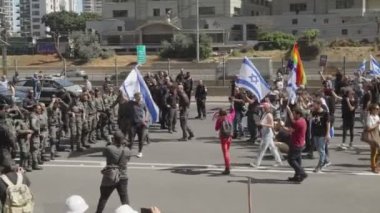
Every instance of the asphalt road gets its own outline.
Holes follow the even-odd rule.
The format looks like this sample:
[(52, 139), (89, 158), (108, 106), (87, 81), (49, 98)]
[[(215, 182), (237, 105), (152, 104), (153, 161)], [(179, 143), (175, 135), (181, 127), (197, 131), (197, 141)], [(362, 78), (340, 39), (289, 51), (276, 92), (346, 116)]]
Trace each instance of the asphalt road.
[[(220, 176), (223, 169), (223, 161), (220, 146), (211, 119), (212, 112), (209, 110), (208, 120), (191, 120), (190, 123), (197, 136), (190, 142), (178, 142), (177, 139), (181, 137), (180, 131), (174, 134), (170, 134), (155, 128), (151, 129), (152, 143), (144, 148), (144, 157), (140, 159), (132, 159), (129, 168), (129, 193), (132, 206), (137, 209), (141, 207), (158, 206), (165, 213), (243, 213), (248, 212), (248, 203), (247, 176), (252, 179), (251, 190), (254, 213), (300, 213), (304, 212), (315, 213), (325, 212), (366, 213), (379, 212), (378, 197), (380, 187), (379, 183), (380, 177), (371, 173), (369, 167), (369, 148), (359, 140), (360, 125), (357, 121), (355, 144), (359, 150), (338, 151), (335, 149), (341, 140), (341, 131), (337, 128), (337, 133), (330, 146), (330, 154), (333, 165), (321, 174), (312, 174), (312, 170), (317, 163), (317, 159), (302, 161), (309, 172), (309, 177), (303, 184), (292, 184), (284, 180), (293, 175), (287, 163), (281, 167), (275, 168), (271, 166), (274, 162), (269, 156), (263, 162), (263, 168), (257, 169), (250, 168), (248, 165), (256, 154), (258, 146), (244, 141), (234, 141), (231, 150), (233, 167), (231, 176)], [(84, 197), (90, 206), (89, 212), (94, 212), (99, 196), (100, 170), (104, 164), (104, 159), (101, 155), (101, 151), (105, 144), (100, 141), (95, 148), (84, 153), (78, 154), (61, 153), (62, 157), (53, 162), (46, 163), (43, 171), (34, 172), (29, 174), (32, 181), (32, 189), (36, 198), (36, 213), (64, 212), (64, 199), (73, 194), (78, 194)], [(110, 199), (105, 212), (112, 212), (120, 204), (116, 191)], [(220, 106), (220, 102), (206, 105), (210, 109)], [(192, 105), (191, 117), (195, 117), (195, 106)], [(336, 126), (341, 126), (341, 119), (337, 118)], [(180, 130), (178, 123), (176, 128)]]

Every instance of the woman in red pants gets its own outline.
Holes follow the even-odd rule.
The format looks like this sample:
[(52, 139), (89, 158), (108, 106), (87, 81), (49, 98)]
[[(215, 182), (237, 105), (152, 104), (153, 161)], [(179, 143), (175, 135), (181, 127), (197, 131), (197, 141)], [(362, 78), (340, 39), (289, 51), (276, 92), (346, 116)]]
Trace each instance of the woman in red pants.
[(221, 143), (222, 150), (225, 163), (225, 171), (221, 174), (228, 175), (230, 174), (230, 147), (232, 140), (233, 130), (232, 123), (234, 119), (235, 115), (235, 110), (232, 106), (228, 115), (226, 111), (227, 110), (220, 109), (219, 112), (215, 126), (215, 130), (219, 132), (219, 136)]

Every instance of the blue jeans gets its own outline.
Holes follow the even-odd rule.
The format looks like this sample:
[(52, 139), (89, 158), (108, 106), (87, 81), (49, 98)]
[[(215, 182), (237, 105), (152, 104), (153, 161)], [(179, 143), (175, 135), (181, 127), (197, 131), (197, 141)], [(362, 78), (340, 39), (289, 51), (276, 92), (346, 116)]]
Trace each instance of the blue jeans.
[(242, 120), (244, 115), (243, 112), (240, 111), (236, 111), (235, 117), (233, 122), (234, 136), (242, 136), (244, 135), (243, 131)]
[(316, 146), (319, 153), (319, 161), (317, 167), (322, 168), (328, 161), (328, 157), (326, 151), (327, 143), (325, 139), (325, 137), (314, 136), (313, 139), (315, 146)]

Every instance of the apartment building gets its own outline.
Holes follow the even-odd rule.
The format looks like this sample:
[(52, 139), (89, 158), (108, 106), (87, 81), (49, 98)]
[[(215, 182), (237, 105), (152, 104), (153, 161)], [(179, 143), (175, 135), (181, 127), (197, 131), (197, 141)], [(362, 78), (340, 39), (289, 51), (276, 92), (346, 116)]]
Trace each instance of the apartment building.
[[(84, 0), (82, 1), (83, 7), (83, 12), (91, 12), (101, 14), (102, 12), (103, 5), (103, 1), (101, 0)], [(124, 0), (127, 1), (129, 0)]]
[[(199, 0), (200, 32), (207, 34), (212, 37), (214, 47), (232, 46), (237, 44), (244, 45), (253, 45), (257, 40), (258, 31), (281, 31), (298, 35), (308, 29), (320, 29), (321, 37), (326, 40), (332, 40), (340, 38), (347, 38), (357, 40), (367, 39), (372, 40), (380, 35), (380, 0), (374, 0), (254, 0)], [(196, 33), (197, 14), (196, 0), (105, 0), (102, 13), (104, 20), (88, 22), (86, 28), (97, 31), (100, 36), (103, 45), (118, 49), (125, 49), (142, 43), (152, 47), (159, 47), (162, 40), (170, 40), (178, 32), (192, 34)]]
[(20, 1), (19, 5), (20, 9), (19, 8), (20, 14), (20, 35), (29, 37), (40, 38), (46, 37), (46, 32), (47, 30), (45, 25), (40, 22), (43, 16), (52, 12), (56, 12), (64, 10), (67, 11), (81, 12), (80, 4), (78, 4), (78, 0), (18, 0)]
[(19, 22), (16, 17), (17, 17), (18, 14), (16, 13), (18, 12), (17, 5), (17, 1), (15, 0), (4, 0), (0, 1), (0, 10), (2, 18), (4, 18), (4, 23), (1, 23), (2, 27), (7, 27), (8, 31), (11, 35), (14, 35), (19, 29)]
[[(171, 40), (177, 32), (193, 34), (196, 32), (197, 19), (196, 18), (197, 13), (196, 0), (104, 0), (102, 11), (103, 21), (92, 21), (87, 23), (87, 28), (98, 32), (101, 37), (103, 45), (123, 47), (133, 46), (137, 44), (142, 43), (152, 46), (159, 46), (162, 40)], [(237, 27), (233, 24), (226, 26), (221, 22), (208, 20), (230, 19), (232, 20), (236, 17), (248, 16), (250, 17), (269, 16), (271, 11), (270, 1), (266, 0), (199, 0), (200, 29), (202, 33), (206, 33), (212, 37), (215, 43), (225, 43), (226, 40), (240, 40), (244, 37), (234, 32), (244, 29)], [(228, 33), (225, 29), (228, 28)]]

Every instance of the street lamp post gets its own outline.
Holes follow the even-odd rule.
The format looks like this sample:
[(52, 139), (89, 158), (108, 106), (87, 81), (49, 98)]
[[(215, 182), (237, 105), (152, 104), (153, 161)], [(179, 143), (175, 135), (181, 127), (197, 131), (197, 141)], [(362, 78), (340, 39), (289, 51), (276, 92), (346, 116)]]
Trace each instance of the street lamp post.
[(199, 30), (200, 32), (199, 25), (199, 0), (196, 0), (196, 23), (197, 21), (196, 28), (197, 28), (196, 31), (196, 51), (197, 63), (201, 62), (200, 61), (200, 34)]

